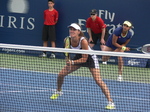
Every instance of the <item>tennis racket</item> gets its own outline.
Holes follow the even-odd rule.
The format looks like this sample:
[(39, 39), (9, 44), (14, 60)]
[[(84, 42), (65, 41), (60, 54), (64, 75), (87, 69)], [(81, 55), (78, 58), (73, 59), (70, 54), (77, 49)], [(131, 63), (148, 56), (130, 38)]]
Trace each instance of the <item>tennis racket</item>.
[[(71, 48), (70, 47), (70, 37), (66, 37), (64, 41), (64, 47), (67, 49)], [(65, 54), (65, 59), (68, 61), (70, 61), (70, 56), (68, 52), (63, 53)], [(69, 68), (70, 71), (71, 67), (71, 65)]]
[(135, 48), (130, 48), (130, 50), (134, 50), (145, 53), (146, 54), (150, 54), (150, 44), (146, 44), (141, 47)]

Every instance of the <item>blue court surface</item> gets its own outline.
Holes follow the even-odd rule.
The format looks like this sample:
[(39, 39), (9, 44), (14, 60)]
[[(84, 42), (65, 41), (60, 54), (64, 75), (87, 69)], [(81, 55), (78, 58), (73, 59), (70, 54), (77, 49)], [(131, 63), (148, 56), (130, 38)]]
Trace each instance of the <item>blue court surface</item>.
[(26, 71), (12, 69), (8, 69), (0, 68), (0, 100), (1, 98), (0, 105), (0, 112), (109, 112), (107, 111), (116, 112), (148, 112), (150, 109), (150, 84), (134, 82), (118, 82), (114, 80), (108, 80), (104, 79), (105, 83), (106, 83), (110, 90), (111, 94), (116, 106), (116, 110), (106, 110), (105, 107), (107, 105), (107, 101), (104, 95), (91, 77), (87, 77), (73, 76), (70, 75), (66, 76), (65, 81), (63, 87), (63, 95), (56, 100), (52, 100), (49, 98), (52, 94), (56, 88), (57, 74), (40, 72)]

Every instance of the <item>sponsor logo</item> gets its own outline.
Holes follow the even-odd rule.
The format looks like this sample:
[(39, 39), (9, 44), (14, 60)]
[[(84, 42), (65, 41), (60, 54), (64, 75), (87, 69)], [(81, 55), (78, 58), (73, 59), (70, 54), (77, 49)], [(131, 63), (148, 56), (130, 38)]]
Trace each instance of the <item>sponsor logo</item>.
[(128, 60), (128, 65), (133, 65), (131, 66), (136, 65), (140, 65), (140, 61), (137, 61), (137, 59), (132, 59)]
[(9, 0), (7, 4), (7, 6), (8, 12), (13, 13), (23, 13), (24, 14), (28, 13), (29, 7), (29, 5), (28, 0)]
[[(19, 14), (16, 16), (11, 14), (11, 17), (10, 15), (8, 16), (4, 15), (0, 15), (0, 28), (4, 28), (19, 29), (26, 30), (24, 29), (29, 30), (34, 30), (35, 28), (35, 18), (33, 17), (28, 17), (27, 13), (29, 12), (29, 1), (27, 0), (8, 0), (7, 4), (7, 8), (9, 13), (13, 13), (17, 14), (15, 13)], [(26, 16), (19, 16), (21, 13), (21, 15), (23, 14)]]

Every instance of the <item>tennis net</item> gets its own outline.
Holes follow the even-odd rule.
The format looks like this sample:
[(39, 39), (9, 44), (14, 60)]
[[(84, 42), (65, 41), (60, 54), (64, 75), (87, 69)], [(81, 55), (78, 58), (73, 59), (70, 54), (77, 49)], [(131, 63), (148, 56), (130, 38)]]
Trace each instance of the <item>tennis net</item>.
[[(129, 112), (133, 111), (142, 112), (148, 112), (150, 103), (150, 68), (147, 67), (148, 60), (150, 59), (150, 55), (145, 54), (129, 53), (119, 53), (99, 51), (95, 51), (79, 50), (59, 48), (44, 47), (23, 45), (5, 44), (0, 43), (0, 99), (1, 97), (0, 106), (0, 112), (11, 112), (15, 111), (22, 112), (46, 112), (44, 111), (53, 112), (83, 112), (102, 112), (106, 111), (105, 107), (108, 102), (104, 94), (101, 89), (94, 80), (90, 71), (88, 67), (82, 67), (69, 74), (65, 77), (61, 92), (64, 93), (56, 99), (52, 99), (50, 98), (57, 88), (57, 81), (58, 75), (62, 69), (66, 64), (64, 52), (70, 53), (71, 60), (74, 58), (75, 54), (87, 54), (92, 56), (97, 55), (98, 62), (96, 67), (100, 70), (100, 75), (106, 84), (109, 89), (111, 97), (113, 101), (116, 106), (115, 112)], [(124, 65), (122, 71), (122, 80), (118, 80), (118, 69), (117, 58), (119, 57), (123, 57)], [(101, 60), (103, 56), (111, 56), (111, 57), (106, 64), (102, 64)], [(39, 55), (44, 51), (48, 52), (47, 58), (40, 58)], [(57, 58), (53, 59), (50, 59), (49, 56), (51, 52), (55, 52)], [(88, 64), (87, 66), (93, 65), (93, 62), (89, 61), (90, 65)], [(71, 66), (76, 65), (75, 60)], [(93, 73), (96, 79), (97, 77), (94, 71)], [(73, 68), (67, 67), (68, 71)]]

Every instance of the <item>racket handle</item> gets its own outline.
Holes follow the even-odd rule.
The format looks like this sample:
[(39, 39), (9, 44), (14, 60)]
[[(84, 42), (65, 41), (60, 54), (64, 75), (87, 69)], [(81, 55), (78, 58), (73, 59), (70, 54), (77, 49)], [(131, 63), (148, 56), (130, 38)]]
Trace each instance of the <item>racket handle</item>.
[(138, 50), (135, 48), (130, 48), (130, 50)]
[[(71, 70), (71, 65), (67, 65), (68, 72), (69, 71)], [(70, 59), (67, 55), (66, 57), (66, 61), (70, 61)]]

